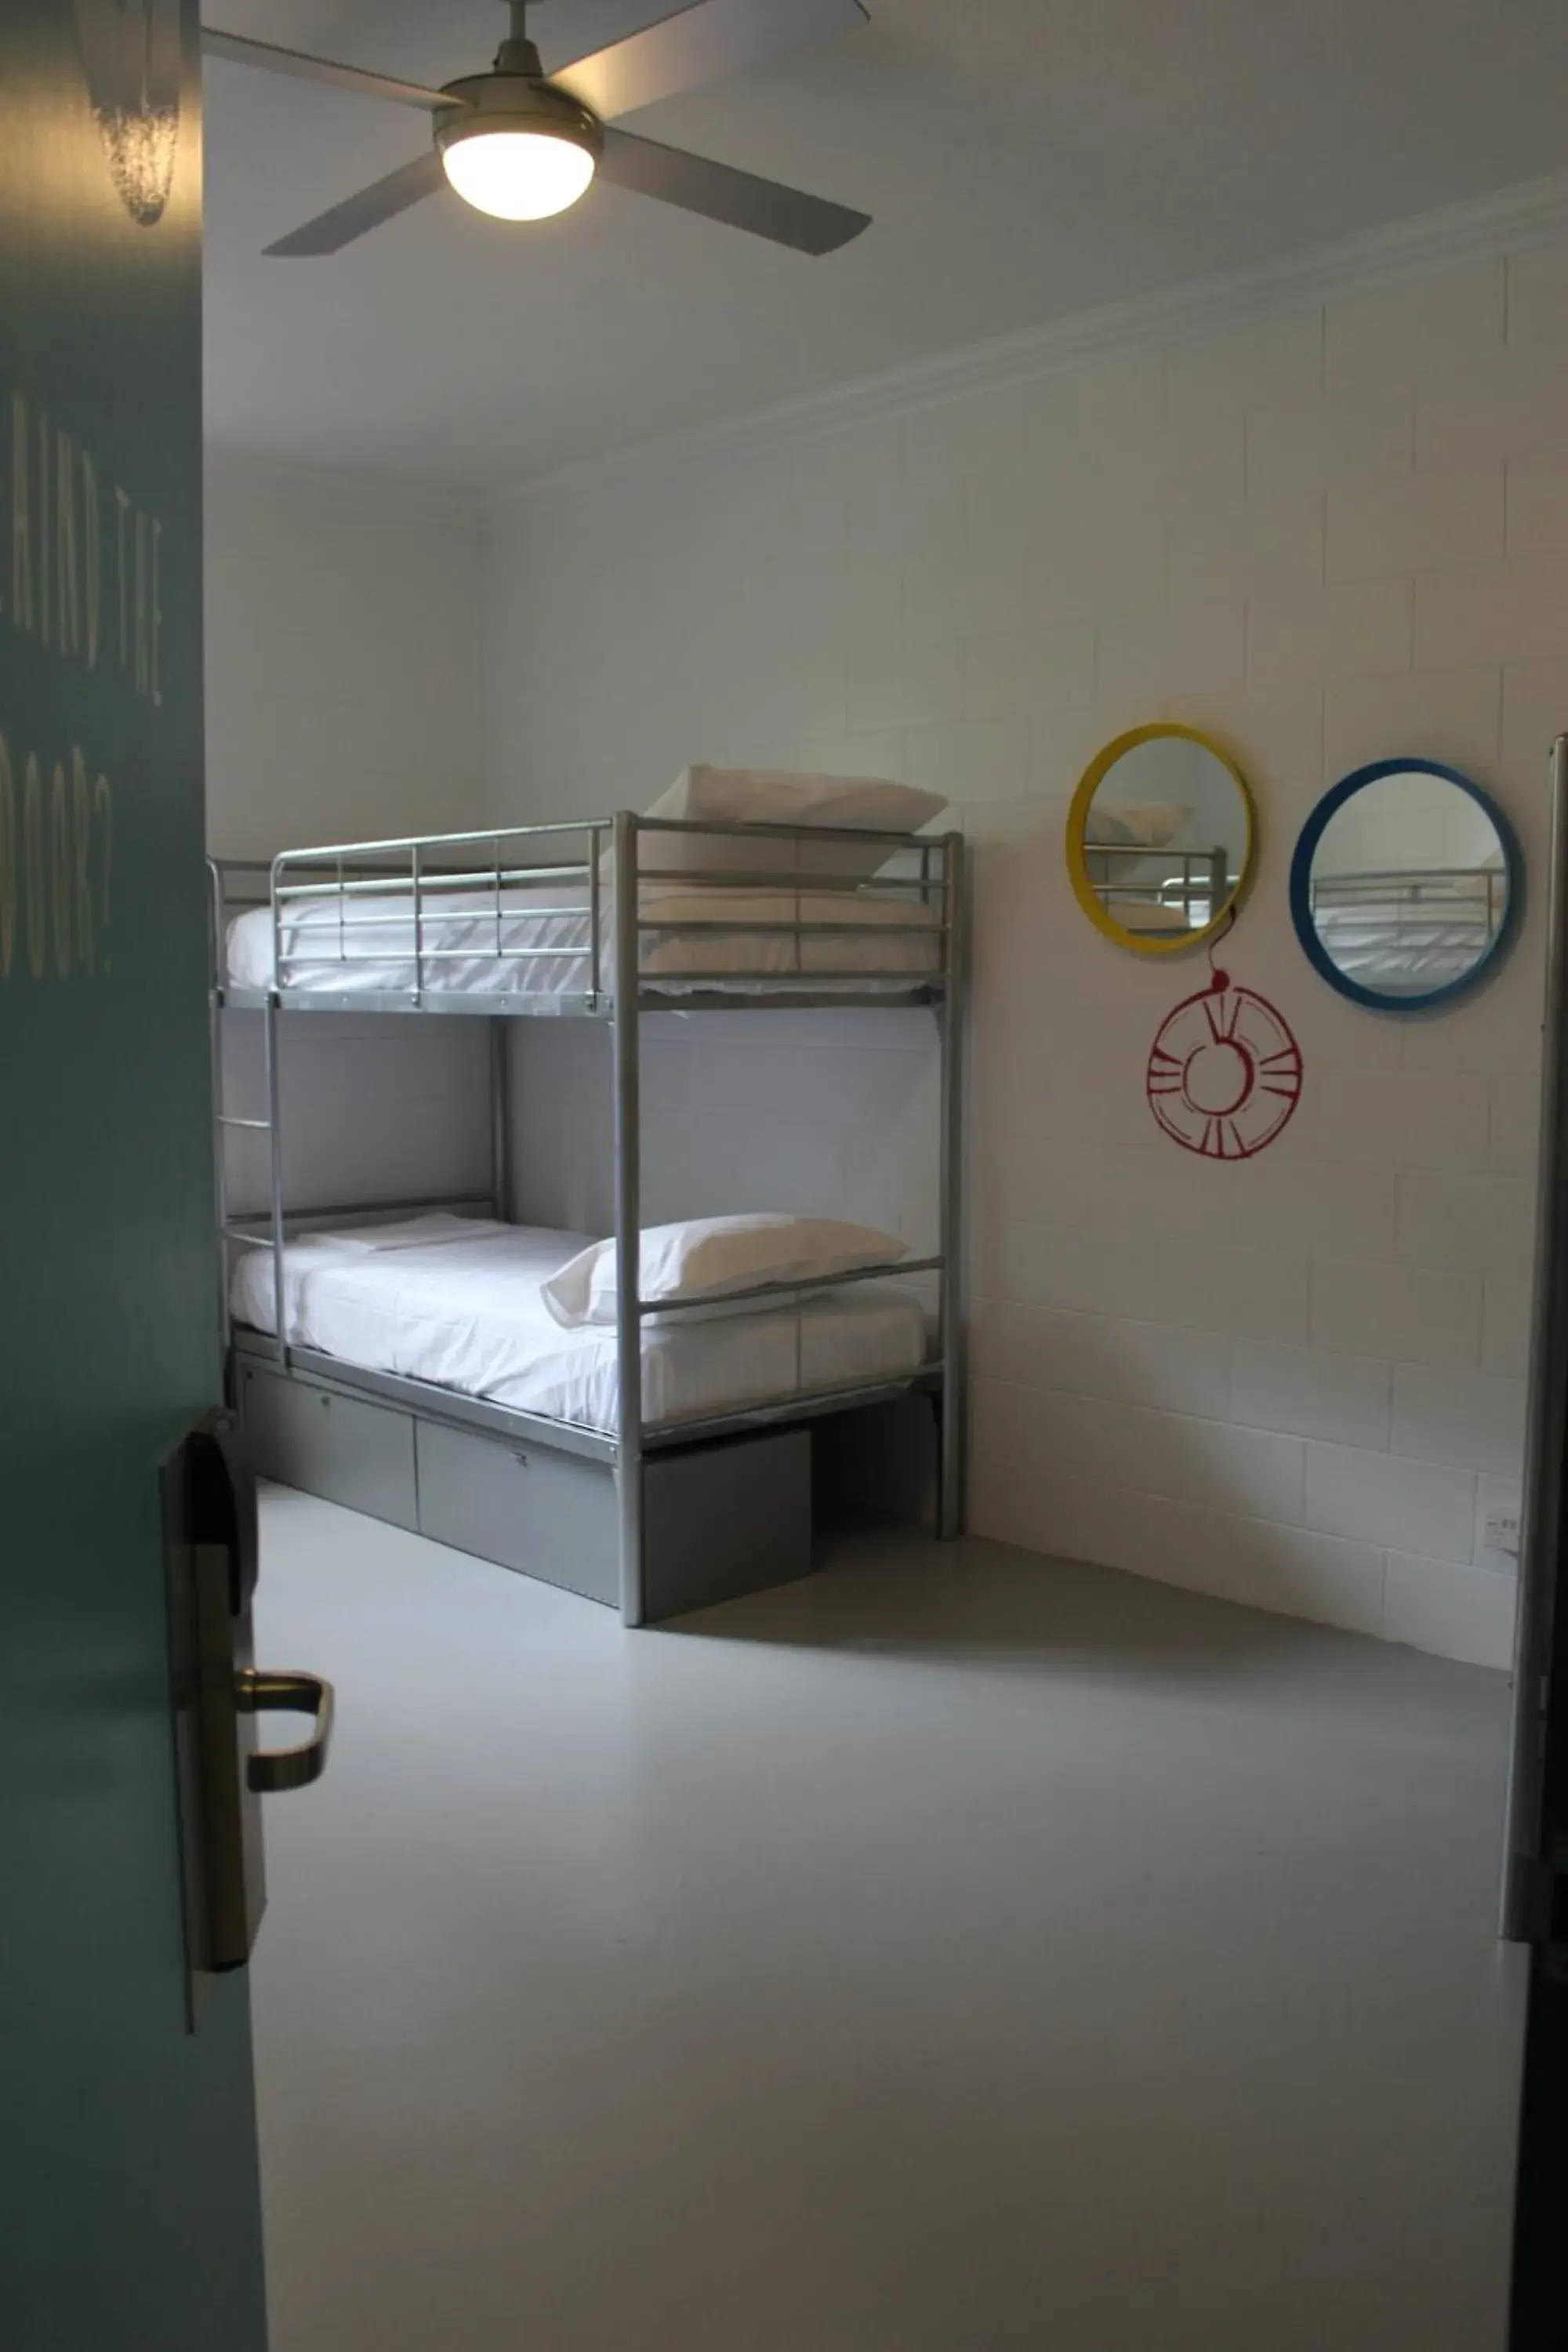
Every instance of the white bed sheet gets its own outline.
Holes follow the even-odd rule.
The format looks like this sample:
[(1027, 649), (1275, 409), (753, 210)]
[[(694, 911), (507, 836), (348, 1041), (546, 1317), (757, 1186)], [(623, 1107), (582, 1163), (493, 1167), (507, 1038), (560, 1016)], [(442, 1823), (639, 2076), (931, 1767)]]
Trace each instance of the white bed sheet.
[[(754, 973), (756, 986), (795, 973), (850, 972), (843, 987), (896, 990), (941, 968), (940, 917), (934, 908), (908, 899), (844, 891), (802, 892), (699, 886), (643, 889), (644, 919), (678, 924), (825, 922), (853, 925), (854, 929), (798, 939), (788, 933), (713, 929), (643, 936), (643, 976), (672, 987), (701, 987), (703, 973)], [(502, 893), (499, 954), (494, 902), (471, 892), (422, 894), (425, 948), (444, 952), (425, 965), (424, 987), (460, 993), (521, 995), (544, 1000), (584, 995), (593, 987), (591, 914), (584, 886), (542, 885)], [(388, 891), (337, 901), (293, 902), (283, 923), (283, 989), (289, 995), (411, 992), (417, 983), (413, 903), (409, 892)], [(229, 983), (237, 989), (266, 990), (275, 986), (271, 908), (264, 906), (240, 914), (230, 926), (226, 950)], [(606, 889), (601, 901), (601, 987), (613, 982), (613, 894)]]
[(1394, 993), (1426, 993), (1468, 976), (1492, 945), (1484, 914), (1453, 909), (1423, 912), (1394, 900), (1385, 905), (1368, 903), (1342, 908), (1318, 907), (1313, 919), (1325, 951), (1342, 973), (1367, 988)]
[[(618, 1381), (615, 1328), (563, 1329), (553, 1321), (541, 1297), (541, 1285), (588, 1243), (587, 1235), (437, 1216), (415, 1222), (369, 1248), (334, 1233), (300, 1238), (285, 1250), (285, 1314), (288, 1339), (365, 1369), (395, 1373), (558, 1421), (613, 1433), (617, 1420)], [(652, 1321), (644, 1327), (644, 1412), (648, 1421), (683, 1419), (786, 1398), (798, 1390), (904, 1377), (919, 1370), (928, 1357), (928, 1317), (917, 1297), (877, 1282), (754, 1313)], [(276, 1327), (271, 1253), (247, 1249), (232, 1271), (231, 1304), (237, 1320), (270, 1333)]]

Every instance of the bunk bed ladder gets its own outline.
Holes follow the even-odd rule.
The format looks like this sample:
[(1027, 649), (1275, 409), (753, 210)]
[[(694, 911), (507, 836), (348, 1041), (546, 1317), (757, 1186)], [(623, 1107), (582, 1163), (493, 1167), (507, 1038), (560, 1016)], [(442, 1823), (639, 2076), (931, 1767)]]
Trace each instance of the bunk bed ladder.
[[(283, 1181), (282, 1172), (279, 1018), (280, 1001), (276, 991), (268, 992), (262, 1008), (264, 1075), (267, 1113), (260, 1118), (237, 1116), (226, 1108), (224, 1004), (222, 991), (214, 988), (210, 1014), (211, 1076), (214, 1127), (214, 1175), (219, 1252), (219, 1306), (222, 1345), (226, 1361), (231, 1343), (228, 1251), (232, 1246), (268, 1250), (272, 1255), (276, 1356), (282, 1365), (289, 1361), (285, 1316)], [(226, 1148), (228, 1136), (234, 1132), (265, 1134), (268, 1139), (268, 1233), (264, 1236), (236, 1222), (230, 1208)]]

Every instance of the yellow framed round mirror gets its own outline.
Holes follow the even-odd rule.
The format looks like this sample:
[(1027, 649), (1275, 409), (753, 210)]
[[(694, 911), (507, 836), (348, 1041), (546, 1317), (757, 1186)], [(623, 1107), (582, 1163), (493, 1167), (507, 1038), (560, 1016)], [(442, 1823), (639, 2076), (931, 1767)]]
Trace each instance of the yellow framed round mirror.
[(1213, 937), (1235, 908), (1251, 876), (1256, 850), (1256, 812), (1246, 777), (1229, 752), (1204, 732), (1174, 722), (1157, 722), (1129, 730), (1107, 744), (1087, 769), (1073, 798), (1067, 826), (1066, 857), (1073, 889), (1087, 916), (1107, 938), (1140, 955), (1181, 953)]

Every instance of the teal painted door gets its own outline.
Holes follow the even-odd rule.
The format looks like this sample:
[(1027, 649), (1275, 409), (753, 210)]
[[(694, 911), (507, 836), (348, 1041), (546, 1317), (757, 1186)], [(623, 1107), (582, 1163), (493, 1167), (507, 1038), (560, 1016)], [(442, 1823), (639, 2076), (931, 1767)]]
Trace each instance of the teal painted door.
[(195, 2035), (187, 2034), (157, 1482), (159, 1456), (218, 1389), (204, 1003), (200, 371), (201, 131), (196, 11), (191, 0), (0, 0), (0, 2343), (16, 2352), (259, 2352), (265, 2337), (247, 1983), (244, 1973), (216, 1981)]

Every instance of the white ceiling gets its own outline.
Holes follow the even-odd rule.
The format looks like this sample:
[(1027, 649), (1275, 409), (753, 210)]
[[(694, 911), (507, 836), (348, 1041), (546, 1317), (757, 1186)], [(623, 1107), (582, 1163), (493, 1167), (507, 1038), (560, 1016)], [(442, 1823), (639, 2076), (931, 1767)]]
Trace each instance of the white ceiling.
[[(874, 228), (840, 255), (814, 261), (605, 186), (563, 219), (521, 228), (483, 219), (445, 194), (331, 260), (265, 259), (264, 244), (417, 152), (428, 131), (416, 113), (221, 63), (208, 66), (208, 435), (215, 444), (294, 460), (473, 485), (515, 478), (1094, 307), (1282, 255), (1568, 167), (1568, 15), (1560, 0), (870, 0), (871, 26), (643, 113), (635, 127), (873, 212)], [(436, 83), (486, 63), (506, 25), (498, 0), (205, 0), (211, 22)], [(658, 13), (654, 0), (543, 0), (533, 24), (546, 63), (616, 37)]]

